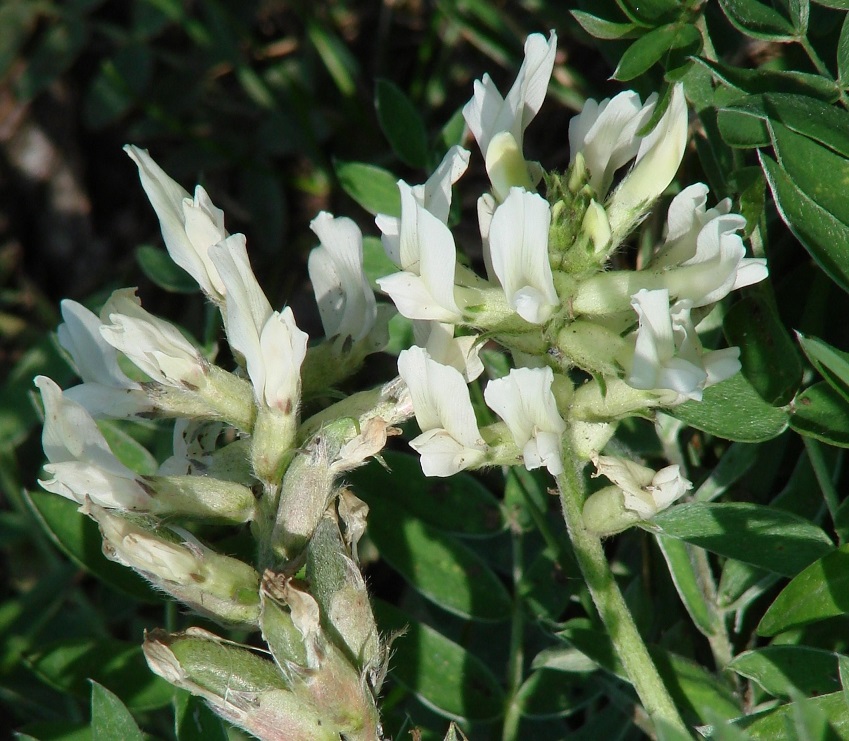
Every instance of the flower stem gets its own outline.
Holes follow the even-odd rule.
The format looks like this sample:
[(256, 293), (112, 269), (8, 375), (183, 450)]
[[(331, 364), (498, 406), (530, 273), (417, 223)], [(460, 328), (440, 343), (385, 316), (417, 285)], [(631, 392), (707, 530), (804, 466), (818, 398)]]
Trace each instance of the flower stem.
[(580, 470), (568, 462), (575, 459), (564, 449), (566, 469), (557, 479), (563, 513), (576, 557), (602, 621), (607, 629), (617, 654), (646, 711), (655, 721), (660, 720), (689, 736), (689, 732), (680, 715), (650, 656), (610, 569), (599, 538), (584, 527), (581, 510), (584, 494)]
[[(522, 708), (517, 696), (522, 684), (524, 665), (523, 641), (524, 633), (524, 616), (522, 600), (517, 594), (514, 599), (511, 620), (510, 649), (507, 680), (511, 699), (506, 711), (502, 735), (502, 741), (517, 741), (522, 713)], [(518, 588), (523, 574), (523, 537), (520, 529), (516, 527), (512, 530), (513, 572), (513, 582)]]

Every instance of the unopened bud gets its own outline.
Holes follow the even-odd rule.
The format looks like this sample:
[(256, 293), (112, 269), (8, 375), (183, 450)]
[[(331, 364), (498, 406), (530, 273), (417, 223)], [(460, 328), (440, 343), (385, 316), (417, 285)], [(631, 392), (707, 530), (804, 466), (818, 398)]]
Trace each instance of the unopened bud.
[(557, 335), (557, 347), (569, 362), (593, 374), (608, 376), (616, 376), (621, 372), (622, 366), (618, 359), (622, 356), (626, 348), (625, 341), (616, 333), (597, 323), (579, 319), (568, 324)]
[(183, 634), (169, 634), (158, 630), (147, 634), (143, 646), (145, 657), (152, 671), (174, 685), (204, 699), (218, 715), (255, 736), (270, 741), (338, 741), (340, 729), (334, 727), (319, 714), (319, 710), (290, 691), (288, 683), (274, 664), (245, 649), (234, 646), (205, 631), (191, 629)]
[(342, 539), (335, 517), (327, 512), (318, 525), (307, 549), (307, 577), (312, 585), (314, 595), (322, 611), (322, 621), (326, 630), (338, 645), (342, 646), (356, 667), (361, 670), (379, 665), (381, 652), (377, 628), (362, 575), (351, 557)]
[(289, 466), (283, 479), (274, 528), (271, 537), (271, 547), (286, 560), (292, 560), (302, 553), (332, 498), (334, 475), (331, 465), (341, 447), (340, 437), (344, 437), (344, 431), (355, 426), (352, 420), (340, 420), (324, 428), (307, 443), (302, 452), (297, 453)]
[(278, 485), (292, 455), (298, 424), (297, 410), (292, 405), (283, 409), (259, 407), (252, 435), (251, 460), (256, 477), (267, 486), (274, 487)]
[(587, 529), (598, 535), (605, 536), (615, 534), (631, 527), (642, 519), (637, 513), (627, 509), (624, 503), (624, 493), (617, 486), (608, 486), (590, 495), (584, 504), (583, 511), (583, 520)]
[(251, 490), (241, 484), (201, 475), (186, 475), (184, 476), (160, 476), (140, 477), (140, 485), (150, 494), (149, 512), (163, 517), (176, 516), (210, 519), (234, 523), (242, 523), (254, 519), (256, 501)]
[(113, 514), (88, 500), (81, 511), (97, 521), (104, 539), (103, 549), (106, 556), (112, 560), (134, 569), (156, 586), (203, 615), (225, 622), (246, 625), (255, 625), (259, 616), (259, 578), (254, 569), (239, 560), (221, 555), (204, 546), (185, 531), (154, 529), (140, 520), (132, 520)]

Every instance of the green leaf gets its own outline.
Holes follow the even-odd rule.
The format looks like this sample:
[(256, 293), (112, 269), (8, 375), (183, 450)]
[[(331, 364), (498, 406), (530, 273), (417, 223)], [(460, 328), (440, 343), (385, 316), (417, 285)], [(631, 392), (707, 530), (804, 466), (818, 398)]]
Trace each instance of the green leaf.
[(781, 592), (764, 615), (757, 629), (759, 635), (769, 637), (790, 629), (844, 614), (849, 613), (849, 546), (843, 546), (813, 563), (795, 577)]
[(720, 5), (729, 21), (741, 32), (751, 37), (769, 41), (789, 41), (794, 39), (797, 33), (792, 23), (775, 9), (756, 0), (720, 0)]
[(141, 245), (135, 251), (136, 260), (143, 272), (155, 285), (169, 292), (176, 293), (196, 293), (200, 290), (197, 282), (184, 270), (173, 261), (167, 251), (148, 245)]
[(107, 559), (102, 552), (102, 538), (96, 522), (76, 512), (79, 504), (52, 493), (35, 491), (26, 493), (26, 501), (35, 517), (59, 548), (77, 564), (111, 586), (136, 599), (146, 602), (161, 602), (160, 598), (144, 580), (133, 571)]
[(690, 401), (668, 410), (667, 413), (700, 430), (731, 440), (743, 442), (761, 442), (775, 437), (786, 429), (788, 416), (784, 409), (767, 404), (741, 372), (729, 379), (706, 389), (702, 401)]
[[(511, 600), (500, 580), (480, 557), (457, 539), (430, 526), (394, 506), (375, 507), (373, 499), (369, 504), (374, 508), (368, 522), (368, 532), (381, 555), (395, 569), (420, 593), (443, 609), (471, 620), (499, 622), (508, 618), (511, 610)], [(397, 491), (397, 478), (393, 477), (393, 489)]]
[(760, 397), (772, 405), (783, 405), (791, 400), (801, 384), (803, 370), (795, 346), (777, 313), (774, 302), (766, 299), (762, 292), (755, 290), (735, 303), (727, 313), (723, 321), (723, 329), (730, 345), (740, 347), (743, 372)]
[(827, 382), (819, 382), (798, 395), (794, 402), (790, 425), (796, 432), (839, 447), (849, 447), (849, 402)]
[(357, 494), (371, 506), (388, 509), (399, 508), (431, 527), (445, 532), (470, 536), (490, 536), (502, 531), (506, 525), (499, 503), (479, 481), (467, 473), (460, 473), (445, 479), (428, 478), (424, 476), (417, 456), (386, 450), (382, 455), (389, 471), (374, 459), (367, 466), (348, 473), (348, 479), (354, 486)]
[(689, 24), (671, 23), (653, 30), (637, 39), (623, 54), (613, 75), (615, 79), (622, 81), (630, 80), (642, 74), (659, 61), (670, 54), (673, 49), (692, 48), (693, 53), (697, 53), (701, 40), (701, 35), (695, 27)]
[(764, 109), (762, 96), (750, 96), (742, 102), (717, 110), (717, 124), (723, 141), (730, 147), (747, 149), (768, 146), (772, 143), (766, 121), (766, 114)]
[(399, 268), (387, 257), (381, 241), (378, 237), (370, 236), (363, 237), (364, 272), (373, 290), (378, 291), (379, 287), (375, 281), (379, 278), (384, 277), (399, 271)]
[(779, 509), (748, 503), (689, 503), (671, 507), (657, 515), (651, 522), (661, 533), (687, 542), (723, 556), (745, 562), (785, 576), (793, 576), (833, 548), (832, 542), (823, 530), (805, 519)]
[(790, 698), (797, 692), (807, 696), (828, 694), (840, 690), (838, 661), (839, 655), (831, 651), (803, 646), (788, 646), (779, 645), (744, 652), (733, 658), (727, 667), (739, 674), (754, 681), (770, 694), (777, 697)]
[[(746, 220), (746, 226), (744, 230), (744, 237), (749, 239), (758, 226), (766, 205), (766, 180), (759, 166), (745, 166), (734, 171), (728, 181), (732, 189), (738, 193), (739, 207), (738, 211)], [(763, 289), (754, 289), (758, 292)]]
[(670, 20), (670, 16), (674, 16), (680, 14), (680, 0), (616, 0), (617, 4), (627, 16), (636, 22), (651, 26), (658, 26), (661, 22)]
[(33, 401), (35, 390), (33, 379), (36, 375), (48, 375), (61, 386), (65, 386), (73, 379), (74, 373), (60, 353), (57, 344), (51, 336), (45, 336), (25, 352), (12, 369), (0, 391), (0, 446), (4, 450), (11, 451), (25, 440), (31, 430), (40, 420)]
[(517, 594), (527, 606), (530, 614), (540, 621), (545, 619), (556, 622), (574, 597), (573, 582), (564, 571), (557, 559), (547, 548), (540, 553), (522, 573), (522, 577), (516, 586)]
[[(839, 84), (844, 88), (849, 82), (849, 14), (844, 19), (841, 29), (837, 49), (837, 67)], [(846, 2), (847, 8), (849, 10), (849, 2)]]
[(429, 707), (444, 716), (472, 720), (488, 720), (498, 718), (503, 712), (504, 694), (498, 681), (489, 670), (478, 658), (444, 636), (385, 602), (377, 600), (374, 604), (377, 621), (383, 633), (405, 629), (406, 633), (392, 644), (393, 660), (390, 667), (390, 677), (413, 693)]
[[(846, 704), (841, 691), (820, 697), (807, 698), (735, 720), (733, 725), (745, 730), (749, 738), (759, 741), (771, 741), (788, 738), (788, 729), (793, 728), (797, 712), (809, 711), (822, 715), (838, 738), (845, 739), (849, 738), (849, 708)], [(801, 739), (806, 738), (829, 739), (835, 737), (821, 732), (813, 735), (802, 735), (794, 734), (793, 738)]]
[(386, 170), (366, 163), (335, 161), (334, 166), (336, 175), (343, 190), (361, 206), (373, 215), (381, 213), (391, 216), (400, 217), (400, 197), (395, 176)]
[(92, 730), (89, 723), (84, 724), (69, 722), (61, 722), (44, 721), (27, 724), (18, 731), (18, 737), (27, 741), (31, 738), (35, 741), (92, 741)]
[(666, 562), (675, 587), (687, 611), (697, 628), (706, 636), (712, 636), (716, 631), (718, 621), (717, 616), (705, 597), (702, 584), (696, 573), (690, 554), (690, 548), (685, 542), (658, 534), (656, 540)]
[(131, 713), (117, 696), (96, 682), (92, 681), (91, 691), (92, 741), (114, 741), (118, 739), (125, 741), (144, 741), (144, 738)]
[(185, 692), (179, 692), (174, 702), (175, 710), (175, 725), (177, 741), (228, 741), (228, 735), (223, 723), (204, 701)]
[(142, 475), (152, 475), (156, 474), (159, 464), (152, 454), (142, 445), (122, 428), (119, 422), (112, 420), (101, 420), (97, 423), (99, 429), (104, 436), (111, 450), (120, 462), (135, 472)]
[[(795, 133), (782, 124), (771, 120), (770, 125), (775, 151), (780, 165), (797, 188), (844, 224), (849, 223), (849, 206), (845, 197), (846, 192), (849, 187), (849, 160), (820, 145), (807, 137)], [(822, 173), (829, 173), (827, 178), (822, 177)]]
[(736, 483), (750, 470), (757, 460), (759, 449), (757, 445), (741, 443), (733, 443), (722, 455), (716, 467), (711, 471), (692, 496), (695, 501), (706, 502), (715, 500)]
[(820, 375), (837, 391), (849, 402), (849, 353), (844, 352), (813, 336), (806, 337), (797, 331), (797, 338), (806, 356)]
[(845, 291), (849, 291), (849, 252), (843, 246), (849, 243), (849, 227), (815, 202), (799, 189), (780, 165), (763, 153), (759, 152), (760, 160), (781, 217), (813, 258), (832, 280)]
[(356, 92), (356, 83), (355, 79), (360, 73), (357, 60), (340, 39), (335, 32), (320, 23), (310, 20), (307, 24), (307, 36), (324, 64), (341, 94), (347, 98), (352, 97)]
[(170, 684), (150, 671), (139, 645), (103, 637), (72, 639), (49, 644), (26, 658), (27, 665), (45, 682), (59, 691), (83, 698), (90, 694), (89, 680), (93, 680), (121, 694), (127, 705), (134, 710), (149, 710), (165, 706), (170, 702), (175, 690)]
[(718, 113), (718, 123), (723, 138), (730, 146), (746, 148), (772, 145), (773, 141), (766, 122), (770, 120), (781, 122), (789, 129), (819, 142), (845, 157), (849, 157), (849, 112), (807, 95), (787, 94), (774, 92), (749, 96), (722, 107)]
[(523, 717), (536, 719), (557, 718), (567, 716), (576, 712), (600, 695), (600, 691), (581, 674), (568, 674), (552, 669), (543, 667), (532, 671), (518, 690), (513, 702), (519, 706)]
[(741, 561), (728, 560), (723, 564), (717, 596), (717, 604), (719, 608), (736, 611), (740, 614), (752, 602), (774, 586), (780, 577)]
[(615, 40), (634, 37), (640, 28), (637, 24), (630, 22), (613, 22), (579, 10), (569, 10), (570, 13), (584, 30), (593, 37), (605, 40)]
[(393, 150), (404, 163), (410, 166), (423, 169), (428, 166), (429, 154), (426, 128), (418, 110), (403, 91), (388, 79), (378, 79), (376, 84), (375, 105), (379, 123)]
[(815, 98), (829, 102), (835, 102), (839, 97), (839, 91), (834, 82), (815, 74), (792, 71), (779, 71), (764, 69), (749, 69), (733, 66), (699, 57), (696, 61), (708, 68), (716, 77), (729, 86), (750, 94), (769, 93), (791, 93)]
[[(656, 646), (648, 646), (649, 652), (675, 703), (688, 721), (706, 723), (712, 717), (730, 718), (739, 714), (739, 708), (730, 689), (701, 666), (692, 661)], [(570, 644), (590, 658), (603, 668), (624, 680), (629, 681), (606, 633), (587, 627), (587, 620), (569, 620), (564, 630), (557, 633), (558, 637)]]

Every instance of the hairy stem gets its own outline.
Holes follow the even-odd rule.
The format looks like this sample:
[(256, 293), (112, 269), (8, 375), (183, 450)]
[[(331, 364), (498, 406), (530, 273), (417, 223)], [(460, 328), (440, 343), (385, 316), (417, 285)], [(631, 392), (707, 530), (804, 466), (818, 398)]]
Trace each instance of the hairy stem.
[(640, 635), (609, 566), (599, 538), (585, 528), (581, 513), (584, 496), (583, 482), (579, 470), (575, 467), (569, 450), (564, 445), (564, 459), (567, 468), (557, 479), (563, 513), (576, 557), (598, 612), (609, 634), (614, 647), (646, 711), (655, 721), (660, 720), (690, 736), (689, 732), (657, 670)]

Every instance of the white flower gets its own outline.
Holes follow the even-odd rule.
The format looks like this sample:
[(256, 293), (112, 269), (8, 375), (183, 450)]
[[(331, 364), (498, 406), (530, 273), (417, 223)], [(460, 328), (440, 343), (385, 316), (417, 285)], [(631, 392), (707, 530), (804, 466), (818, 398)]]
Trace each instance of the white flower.
[(496, 210), (489, 229), (489, 243), (493, 268), (503, 288), (509, 304), (526, 321), (536, 324), (542, 324), (550, 318), (558, 304), (558, 298), (554, 286), (548, 253), (548, 235), (551, 216), (549, 204), (539, 195), (513, 188), (508, 197)]
[(127, 144), (123, 149), (137, 164), (142, 185), (159, 219), (165, 245), (174, 262), (185, 270), (194, 278), (209, 297), (218, 303), (224, 299), (224, 286), (208, 254), (209, 247), (228, 237), (224, 227), (223, 212), (214, 206), (203, 187), (197, 186), (193, 198), (155, 163), (146, 150)]
[(656, 471), (629, 460), (606, 456), (598, 456), (592, 459), (597, 469), (595, 476), (604, 475), (624, 492), (624, 507), (635, 513), (642, 519), (649, 519), (669, 506), (692, 488), (692, 483), (681, 475), (679, 465), (672, 465)]
[(669, 293), (666, 289), (650, 291), (643, 289), (632, 296), (632, 305), (639, 319), (634, 356), (626, 382), (634, 388), (646, 390), (672, 390), (679, 396), (674, 403), (680, 403), (687, 399), (701, 400), (703, 389), (735, 375), (740, 369), (739, 348), (734, 347), (705, 353), (690, 318), (690, 302), (678, 301), (670, 310)]
[(670, 203), (665, 227), (664, 242), (657, 250), (651, 261), (652, 267), (668, 267), (678, 265), (693, 257), (696, 253), (696, 243), (699, 233), (706, 224), (716, 218), (729, 214), (731, 207), (731, 198), (725, 198), (712, 208), (707, 209), (708, 186), (702, 183), (695, 183), (683, 189)]
[(455, 297), (456, 250), (452, 234), (445, 224), (418, 202), (408, 185), (400, 180), (401, 208), (398, 261), (403, 271), (378, 279), (378, 284), (392, 299), (401, 314), (408, 318), (456, 323), (463, 318)]
[(422, 433), (409, 444), (421, 455), (422, 471), (428, 476), (449, 476), (461, 470), (479, 465), (485, 460), (486, 446), (480, 435), (465, 380), (459, 371), (451, 367), (440, 364), (431, 359), (423, 348), (414, 347), (400, 353), (398, 361), (399, 374), (409, 389), (416, 418)]
[(370, 332), (376, 320), (377, 312), (375, 298), (363, 271), (363, 252), (362, 235), (356, 224), (350, 219), (342, 217), (336, 218), (326, 212), (322, 212), (311, 222), (310, 227), (320, 240), (321, 246), (312, 250), (309, 256), (308, 268), (326, 337), (350, 337), (355, 341), (361, 340)]
[(225, 285), (227, 298), (225, 305), (227, 335), (231, 347), (243, 356), (256, 398), (264, 406), (289, 414), (298, 407), (300, 395), (300, 368), (306, 354), (308, 335), (297, 327), (291, 310), (288, 306), (281, 312), (274, 311), (253, 274), (247, 254), (244, 235), (236, 234), (210, 249), (210, 255)]
[(101, 322), (97, 315), (75, 301), (66, 299), (61, 302), (61, 310), (64, 321), (57, 330), (60, 345), (68, 352), (83, 383), (64, 391), (66, 397), (82, 405), (94, 416), (126, 417), (153, 410), (153, 405), (139, 383), (130, 380), (119, 367), (117, 350), (104, 339), (100, 331)]
[(616, 171), (636, 156), (640, 147), (641, 137), (637, 136), (637, 131), (649, 120), (656, 101), (656, 95), (651, 97), (642, 105), (638, 94), (633, 91), (625, 91), (612, 98), (598, 102), (592, 99), (586, 100), (580, 114), (572, 118), (569, 125), (570, 165), (574, 164), (578, 153), (582, 155), (590, 176), (589, 181), (601, 200), (606, 195)]
[(132, 362), (156, 382), (172, 387), (198, 389), (205, 385), (209, 364), (175, 326), (152, 315), (142, 308), (134, 288), (115, 290), (103, 308), (101, 314), (104, 324), (99, 330), (108, 343), (128, 357)]
[(482, 244), (482, 249), (485, 267), (487, 275), (490, 281), (497, 282), (498, 280), (493, 268), (492, 261), (490, 243), (490, 233), (494, 214), (498, 206), (496, 199), (490, 193), (485, 193), (478, 198), (477, 205), (477, 212)]
[(454, 337), (454, 325), (436, 322), (414, 321), (413, 326), (415, 344), (426, 349), (429, 356), (438, 363), (450, 366), (460, 371), (467, 382), (474, 380), (482, 374), (484, 367), (479, 356), (481, 344), (478, 335)]
[(117, 460), (90, 414), (80, 405), (64, 396), (62, 391), (51, 379), (39, 375), (34, 381), (41, 393), (45, 414), (42, 436), (43, 448), (49, 462), (44, 468), (50, 478), (39, 482), (44, 489), (83, 504), (86, 497), (104, 507), (131, 510), (148, 510), (150, 497), (131, 470)]
[(503, 98), (489, 76), (485, 74), (481, 80), (474, 83), (474, 96), (463, 109), (463, 115), (485, 158), (494, 137), (503, 132), (509, 133), (521, 153), (525, 129), (538, 112), (544, 100), (553, 68), (556, 51), (556, 34), (552, 31), (548, 41), (540, 34), (531, 34), (524, 44), (525, 57), (516, 79), (507, 96)]
[(614, 233), (633, 224), (656, 198), (660, 196), (675, 176), (686, 148), (688, 124), (688, 114), (682, 84), (675, 84), (668, 107), (653, 130), (641, 140), (633, 167), (613, 193), (607, 206), (609, 219)]
[(694, 184), (683, 191), (671, 202), (667, 222), (667, 237), (650, 265), (651, 269), (665, 270), (665, 283), (672, 295), (692, 302), (693, 307), (705, 306), (720, 300), (731, 291), (763, 280), (769, 274), (764, 258), (745, 258), (745, 245), (737, 232), (745, 227), (746, 221), (741, 215), (728, 213), (731, 203), (726, 199), (713, 209), (705, 210), (707, 187), (702, 184)]
[(484, 394), (485, 401), (506, 423), (516, 444), (522, 452), (525, 466), (529, 470), (545, 466), (553, 476), (559, 475), (564, 470), (561, 455), (561, 438), (567, 426), (560, 415), (552, 392), (553, 373), (550, 367), (540, 368), (522, 368), (512, 369), (508, 376), (490, 381), (486, 387)]
[[(469, 152), (458, 146), (452, 146), (429, 179), (422, 185), (409, 186), (403, 181), (399, 181), (398, 186), (403, 191), (402, 185), (407, 188), (417, 203), (443, 223), (447, 224), (452, 196), (452, 186), (466, 171), (469, 159)], [(382, 243), (387, 256), (397, 265), (403, 268), (401, 256), (401, 218), (378, 214), (375, 220), (382, 233)]]

